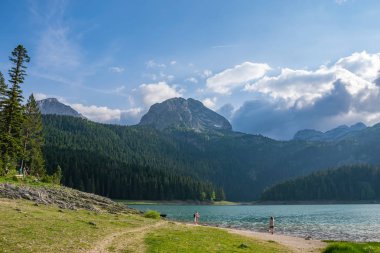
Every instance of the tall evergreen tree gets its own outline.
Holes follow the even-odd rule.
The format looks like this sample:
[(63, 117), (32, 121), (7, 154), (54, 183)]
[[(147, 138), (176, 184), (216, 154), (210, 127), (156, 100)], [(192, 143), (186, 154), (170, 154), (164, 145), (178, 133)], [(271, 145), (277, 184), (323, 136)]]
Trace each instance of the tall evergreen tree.
[(5, 98), (6, 100), (7, 85), (6, 85), (4, 77), (1, 71), (0, 72), (0, 112), (4, 111), (3, 110), (4, 104)]
[(25, 64), (30, 61), (27, 51), (22, 45), (18, 45), (13, 51), (11, 57), (9, 58), (13, 65), (13, 66), (9, 71), (10, 80), (11, 87), (7, 90), (4, 102), (3, 117), (4, 128), (3, 137), (3, 144), (1, 148), (1, 154), (5, 161), (5, 171), (7, 171), (10, 166), (16, 166), (18, 156), (21, 155), (22, 150), (21, 129), (24, 117), (22, 104), (23, 98), (20, 85), (22, 84), (26, 75), (26, 68)]
[(31, 174), (37, 176), (41, 176), (45, 174), (45, 170), (44, 165), (45, 164), (42, 152), (42, 147), (44, 142), (43, 131), (42, 117), (36, 101), (32, 93), (25, 106), (25, 111), (24, 120), (22, 128), (22, 154), (21, 167), (24, 171), (25, 168)]
[[(6, 98), (6, 94), (7, 88), (3, 74), (0, 71), (0, 147), (2, 147), (4, 142), (4, 135), (3, 137), (4, 132), (4, 128), (3, 111), (4, 102)], [(0, 156), (0, 174), (1, 176), (4, 172), (4, 157), (2, 156)], [(1, 155), (1, 151), (0, 149), (0, 153)]]

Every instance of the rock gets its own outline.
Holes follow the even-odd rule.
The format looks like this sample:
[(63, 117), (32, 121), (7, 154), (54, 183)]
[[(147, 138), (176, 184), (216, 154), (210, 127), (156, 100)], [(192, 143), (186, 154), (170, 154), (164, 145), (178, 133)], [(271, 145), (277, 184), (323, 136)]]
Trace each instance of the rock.
[(146, 125), (151, 126), (159, 130), (164, 130), (170, 128), (181, 128), (193, 130), (197, 132), (208, 131), (217, 131), (221, 130), (226, 131), (231, 131), (233, 126), (222, 116), (206, 107), (199, 101), (189, 98), (190, 99), (178, 98), (172, 98), (160, 103), (154, 104), (149, 110), (141, 119), (139, 125)]
[(93, 226), (97, 226), (95, 225), (97, 224), (91, 221), (89, 221), (88, 224)]
[(55, 205), (62, 209), (67, 209), (74, 210), (83, 209), (98, 213), (104, 212), (117, 213), (139, 213), (139, 211), (129, 208), (121, 204), (114, 202), (110, 199), (89, 193), (85, 193), (80, 191), (65, 187), (50, 187), (46, 186), (40, 187), (31, 187), (27, 185), (23, 185), (17, 186), (10, 183), (0, 183), (0, 197), (12, 199), (24, 199), (33, 201), (37, 205), (43, 204), (46, 205)]
[(243, 243), (239, 245), (238, 248), (245, 249), (245, 248), (249, 248), (248, 245), (247, 245)]

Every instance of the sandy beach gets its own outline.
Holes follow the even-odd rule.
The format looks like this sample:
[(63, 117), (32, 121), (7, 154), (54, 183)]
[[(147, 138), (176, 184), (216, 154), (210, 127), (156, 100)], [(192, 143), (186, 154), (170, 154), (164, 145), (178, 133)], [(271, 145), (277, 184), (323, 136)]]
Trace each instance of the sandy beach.
[[(290, 236), (279, 234), (273, 234), (273, 235), (269, 233), (257, 232), (249, 230), (245, 230), (226, 228), (220, 227), (214, 226), (220, 229), (227, 230), (228, 232), (254, 238), (259, 240), (268, 241), (273, 241), (277, 243), (285, 246), (291, 250), (296, 253), (320, 253), (323, 248), (327, 247), (327, 243), (319, 240), (307, 239), (298, 237)], [(193, 226), (212, 226), (207, 224), (202, 224), (196, 225), (192, 223), (185, 223), (186, 225)]]
[(223, 228), (229, 231), (229, 232), (250, 237), (256, 238), (260, 240), (270, 241), (268, 240), (274, 241), (289, 248), (294, 252), (300, 253), (313, 252), (321, 252), (321, 249), (325, 248), (327, 245), (326, 243), (319, 240), (307, 240), (303, 238), (296, 237), (277, 234), (266, 233), (243, 230)]

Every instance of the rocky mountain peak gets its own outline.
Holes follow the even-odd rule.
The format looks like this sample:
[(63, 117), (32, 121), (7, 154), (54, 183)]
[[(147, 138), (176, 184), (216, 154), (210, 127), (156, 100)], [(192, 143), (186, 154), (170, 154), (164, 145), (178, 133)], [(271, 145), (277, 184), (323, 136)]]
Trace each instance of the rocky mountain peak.
[(77, 117), (85, 118), (85, 117), (69, 106), (62, 103), (57, 100), (59, 99), (53, 98), (49, 98), (37, 101), (37, 103), (42, 114), (48, 114), (63, 115)]
[(139, 125), (149, 125), (159, 130), (163, 130), (171, 127), (178, 128), (185, 128), (194, 130), (198, 132), (213, 130), (226, 130), (231, 131), (232, 127), (227, 119), (206, 107), (199, 101), (191, 98), (187, 99), (182, 98), (177, 98), (169, 99), (161, 103), (157, 103), (151, 106), (149, 110), (142, 118)]

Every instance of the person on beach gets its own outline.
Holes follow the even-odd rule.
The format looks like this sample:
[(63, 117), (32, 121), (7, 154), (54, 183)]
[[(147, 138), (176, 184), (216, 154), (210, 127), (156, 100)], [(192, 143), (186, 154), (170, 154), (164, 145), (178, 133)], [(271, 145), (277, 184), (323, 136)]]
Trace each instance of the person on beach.
[(200, 216), (200, 215), (197, 210), (194, 214), (194, 223), (197, 224), (198, 224)]
[(269, 226), (269, 231), (273, 236), (274, 232), (274, 217), (270, 217)]

